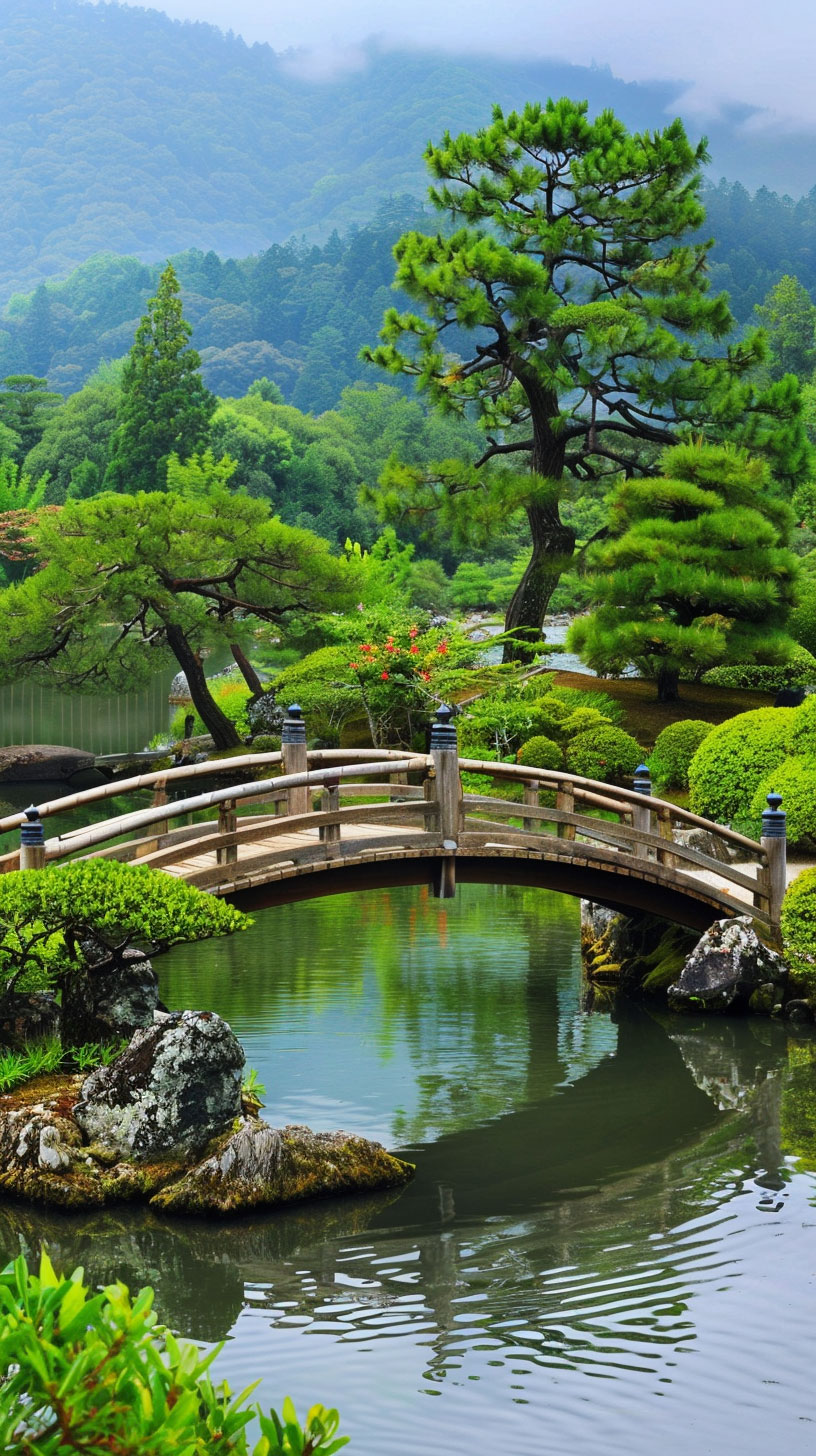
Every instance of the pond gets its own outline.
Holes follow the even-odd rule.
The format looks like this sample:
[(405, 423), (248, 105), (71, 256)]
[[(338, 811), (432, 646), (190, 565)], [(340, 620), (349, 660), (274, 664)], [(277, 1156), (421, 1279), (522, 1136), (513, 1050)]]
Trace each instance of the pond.
[(257, 911), (251, 932), (233, 939), (177, 949), (157, 963), (167, 1005), (213, 1007), (230, 1020), (265, 1086), (268, 1120), (347, 1128), (380, 1139), (417, 1163), (416, 1180), (397, 1192), (220, 1224), (163, 1220), (128, 1208), (71, 1219), (8, 1206), (0, 1210), (0, 1251), (8, 1256), (45, 1238), (61, 1268), (83, 1263), (91, 1280), (153, 1284), (161, 1317), (177, 1330), (204, 1342), (227, 1341), (217, 1367), (237, 1388), (261, 1376), (260, 1399), (274, 1405), (290, 1393), (301, 1410), (316, 1399), (339, 1407), (353, 1456), (484, 1456), (571, 1453), (679, 1456), (689, 1450), (810, 1453), (816, 1435), (814, 1281), (816, 1266), (816, 1046), (767, 1020), (659, 1020), (641, 1007), (588, 1013), (582, 1009), (577, 901), (525, 888), (464, 886), (454, 902), (436, 902), (419, 889), (376, 891)]

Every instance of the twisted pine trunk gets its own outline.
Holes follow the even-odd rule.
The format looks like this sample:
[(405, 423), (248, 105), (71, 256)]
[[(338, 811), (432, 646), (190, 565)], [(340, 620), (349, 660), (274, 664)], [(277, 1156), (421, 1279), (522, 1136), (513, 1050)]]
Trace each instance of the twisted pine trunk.
[(185, 674), (192, 701), (207, 730), (211, 735), (216, 748), (227, 749), (240, 746), (242, 741), (235, 727), (218, 706), (211, 695), (201, 662), (189, 643), (182, 629), (177, 624), (166, 624), (166, 640), (178, 663)]

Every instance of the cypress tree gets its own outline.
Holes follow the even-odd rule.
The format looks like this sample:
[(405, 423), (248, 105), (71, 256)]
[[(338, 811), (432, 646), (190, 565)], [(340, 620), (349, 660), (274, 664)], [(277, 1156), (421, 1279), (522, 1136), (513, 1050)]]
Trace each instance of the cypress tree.
[(184, 460), (206, 446), (210, 420), (217, 402), (204, 385), (200, 373), (200, 356), (190, 345), (191, 327), (183, 317), (179, 284), (171, 263), (162, 272), (155, 298), (148, 300), (147, 311), (140, 323), (122, 375), (122, 390), (104, 483), (105, 489), (131, 493), (165, 488), (167, 462), (172, 453)]
[(446, 538), (483, 544), (513, 516), (525, 512), (529, 529), (531, 560), (507, 612), (506, 626), (517, 638), (508, 655), (525, 655), (538, 638), (552, 591), (574, 552), (575, 535), (560, 515), (560, 500), (566, 479), (590, 484), (607, 474), (652, 472), (661, 449), (700, 431), (717, 440), (733, 437), (772, 460), (776, 479), (794, 484), (806, 477), (810, 459), (796, 380), (788, 377), (765, 387), (757, 369), (767, 353), (759, 330), (726, 346), (733, 323), (725, 294), (709, 295), (706, 262), (711, 242), (687, 241), (705, 222), (699, 192), (706, 144), (691, 145), (678, 119), (661, 131), (631, 134), (609, 110), (589, 121), (586, 104), (563, 99), (508, 114), (495, 107), (492, 124), (473, 135), (446, 136), (424, 153), (433, 178), (430, 201), (457, 226), (447, 234), (404, 233), (396, 246), (396, 285), (417, 302), (422, 312), (386, 311), (380, 345), (363, 356), (394, 373), (410, 375), (436, 408), (477, 416), (487, 437), (481, 457), (467, 464), (447, 460), (425, 472), (395, 464), (385, 473), (377, 501), (386, 518), (418, 521)]
[(783, 631), (792, 602), (799, 561), (785, 545), (792, 522), (791, 509), (767, 492), (767, 466), (737, 449), (699, 444), (675, 447), (663, 454), (661, 478), (622, 481), (611, 496), (611, 524), (608, 537), (589, 549), (589, 581), (597, 609), (573, 623), (568, 642), (596, 672), (617, 675), (633, 662), (644, 676), (656, 679), (660, 700), (676, 700), (680, 678), (694, 678), (710, 667), (724, 664), (785, 662), (794, 644)]

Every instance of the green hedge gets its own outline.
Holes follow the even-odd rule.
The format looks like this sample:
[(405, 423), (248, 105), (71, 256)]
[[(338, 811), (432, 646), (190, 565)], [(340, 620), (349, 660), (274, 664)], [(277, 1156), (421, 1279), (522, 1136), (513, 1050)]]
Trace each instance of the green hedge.
[(795, 710), (788, 746), (789, 752), (793, 755), (816, 758), (816, 693), (807, 697), (800, 707)]
[(799, 874), (789, 887), (783, 901), (781, 919), (784, 952), (789, 963), (796, 974), (806, 977), (816, 989), (816, 869), (808, 869)]
[(812, 654), (816, 654), (816, 577), (800, 577), (799, 586), (799, 604), (789, 615), (787, 629), (796, 642), (803, 648)]
[(752, 798), (761, 781), (783, 760), (797, 710), (768, 707), (740, 714), (715, 727), (703, 740), (690, 763), (688, 776), (691, 811), (729, 824), (737, 819), (744, 820), (749, 813)]
[(763, 777), (755, 792), (750, 805), (753, 832), (758, 835), (761, 831), (761, 816), (767, 805), (767, 793), (774, 792), (782, 795), (782, 809), (786, 812), (788, 842), (793, 847), (811, 847), (816, 841), (816, 757), (788, 756)]
[(568, 743), (566, 751), (566, 764), (571, 773), (605, 782), (625, 783), (631, 778), (645, 753), (633, 737), (618, 727), (608, 726), (590, 730), (579, 734)]
[(690, 763), (700, 745), (711, 731), (714, 725), (703, 720), (689, 719), (669, 724), (657, 737), (653, 752), (648, 760), (653, 779), (663, 788), (676, 787), (684, 789), (688, 788), (688, 772)]
[(740, 688), (775, 693), (783, 688), (816, 685), (816, 658), (802, 646), (798, 646), (787, 663), (770, 666), (751, 664), (734, 665), (712, 668), (703, 674), (702, 681), (706, 684), (726, 688)]
[(542, 735), (536, 735), (527, 740), (518, 751), (517, 760), (520, 764), (545, 769), (556, 769), (562, 767), (563, 757), (561, 747), (551, 739)]

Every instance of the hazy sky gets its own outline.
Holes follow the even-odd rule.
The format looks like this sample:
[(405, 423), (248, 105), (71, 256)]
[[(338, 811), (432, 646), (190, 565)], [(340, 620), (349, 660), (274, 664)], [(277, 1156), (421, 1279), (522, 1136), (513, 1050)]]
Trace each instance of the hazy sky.
[(249, 41), (267, 41), (277, 50), (304, 47), (317, 52), (314, 61), (354, 64), (354, 47), (367, 38), (520, 56), (542, 55), (583, 64), (607, 64), (624, 80), (675, 79), (689, 83), (683, 98), (683, 111), (705, 119), (732, 102), (761, 107), (763, 114), (751, 123), (786, 128), (804, 123), (816, 131), (816, 85), (813, 78), (816, 49), (816, 9), (811, 0), (660, 0), (406, 0), (298, 0), (136, 0), (177, 18), (206, 20), (241, 34)]

